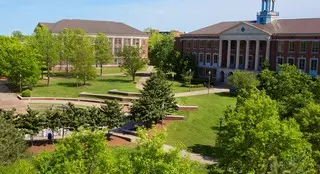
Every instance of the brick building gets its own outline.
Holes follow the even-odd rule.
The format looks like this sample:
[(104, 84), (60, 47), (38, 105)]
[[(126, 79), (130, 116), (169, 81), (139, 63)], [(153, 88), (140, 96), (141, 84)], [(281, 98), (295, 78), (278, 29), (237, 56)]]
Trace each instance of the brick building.
[(147, 58), (148, 56), (148, 35), (141, 31), (123, 23), (117, 22), (105, 21), (83, 20), (74, 19), (68, 20), (70, 19), (64, 19), (54, 23), (41, 22), (37, 25), (44, 25), (53, 33), (58, 34), (62, 32), (64, 28), (75, 29), (79, 28), (84, 30), (89, 36), (95, 37), (99, 33), (104, 33), (112, 44), (112, 48), (114, 57), (114, 65), (118, 65), (122, 62), (121, 58), (117, 56), (120, 51), (125, 45), (130, 46), (137, 46), (141, 47), (142, 51), (142, 57)]
[(216, 78), (217, 81), (226, 82), (229, 75), (236, 69), (258, 72), (262, 70), (264, 59), (269, 62), (273, 70), (277, 70), (278, 65), (287, 63), (296, 66), (301, 70), (313, 76), (319, 75), (320, 71), (319, 67), (320, 61), (319, 47), (320, 39), (320, 18), (306, 19), (278, 19), (279, 13), (275, 11), (275, 0), (262, 0), (261, 12), (257, 13), (257, 20), (253, 21), (245, 21), (223, 22), (210, 26), (185, 34), (177, 40), (176, 46), (180, 49), (183, 54), (193, 54), (197, 63), (198, 68), (196, 73), (201, 77), (208, 77), (211, 70), (211, 76)]

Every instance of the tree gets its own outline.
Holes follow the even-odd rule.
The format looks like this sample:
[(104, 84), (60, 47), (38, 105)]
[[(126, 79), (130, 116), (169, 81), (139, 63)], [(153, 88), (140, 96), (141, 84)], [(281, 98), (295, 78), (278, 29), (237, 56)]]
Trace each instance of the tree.
[(0, 155), (0, 165), (7, 165), (15, 161), (23, 155), (25, 151), (27, 146), (26, 146), (23, 133), (14, 127), (14, 125), (5, 120), (0, 113)]
[(23, 44), (19, 41), (15, 39), (7, 37), (1, 36), (0, 39), (1, 44), (0, 47), (0, 76), (4, 76), (8, 77), (9, 81), (13, 83), (17, 86), (21, 80), (22, 85), (32, 85), (36, 84), (40, 77), (40, 72), (37, 59), (37, 55), (32, 48), (30, 48), (28, 44)]
[(119, 56), (123, 57), (123, 63), (121, 66), (121, 68), (125, 70), (128, 75), (132, 76), (133, 82), (135, 82), (135, 80), (136, 72), (140, 70), (144, 67), (145, 63), (143, 59), (141, 58), (140, 49), (141, 48), (130, 46), (125, 46), (121, 52), (120, 51)]
[(33, 135), (37, 134), (39, 131), (43, 129), (43, 119), (39, 114), (37, 111), (35, 111), (28, 107), (27, 112), (28, 113), (24, 114), (17, 115), (15, 120), (14, 123), (16, 127), (17, 128), (21, 130), (24, 134), (29, 134), (31, 138), (31, 141), (33, 141)]
[(60, 128), (62, 128), (62, 122), (61, 124), (62, 116), (63, 114), (59, 111), (53, 108), (46, 110), (44, 114), (44, 126), (48, 128), (52, 131), (52, 140), (54, 140), (54, 132)]
[(234, 74), (230, 76), (228, 80), (229, 80), (230, 84), (236, 89), (247, 89), (256, 88), (259, 84), (260, 83), (259, 80), (257, 80), (256, 74), (252, 73), (254, 72), (239, 71), (237, 70), (232, 73)]
[(311, 145), (303, 138), (303, 134), (300, 132), (298, 124), (292, 119), (281, 121), (277, 109), (276, 102), (270, 99), (264, 92), (260, 92), (254, 89), (248, 91), (244, 91), (239, 97), (235, 108), (229, 108), (225, 113), (225, 122), (219, 135), (217, 142), (219, 167), (226, 172), (235, 173), (266, 173), (270, 172), (279, 173), (314, 173), (314, 162), (311, 156)]
[(100, 65), (100, 76), (102, 76), (102, 68), (103, 64), (109, 63), (112, 58), (113, 58), (112, 51), (112, 47), (110, 41), (108, 41), (108, 39), (105, 34), (101, 33), (99, 33), (95, 39), (95, 58), (96, 62)]
[(190, 54), (183, 55), (182, 53), (181, 55), (177, 52), (176, 51), (177, 55), (171, 57), (173, 58), (172, 62), (174, 62), (172, 65), (172, 71), (176, 73), (178, 76), (175, 77), (182, 80), (186, 74), (187, 76), (190, 69), (191, 69), (192, 72), (196, 72), (197, 68), (196, 67), (196, 59), (194, 55)]
[(142, 95), (138, 100), (134, 102), (131, 111), (131, 113), (136, 121), (141, 122), (147, 127), (150, 128), (154, 122), (155, 123), (161, 120), (167, 115), (176, 111), (177, 109), (176, 103), (174, 95), (172, 91), (171, 84), (167, 83), (166, 76), (163, 72), (159, 71), (155, 74), (152, 74), (150, 79), (148, 79), (145, 86), (144, 85), (144, 90), (141, 91)]
[(50, 72), (52, 67), (55, 66), (59, 57), (59, 53), (58, 46), (59, 42), (58, 41), (58, 37), (54, 35), (52, 35), (46, 26), (38, 26), (36, 29), (34, 34), (32, 43), (34, 46), (38, 51), (38, 52), (41, 56), (40, 63), (44, 62), (46, 66), (47, 74), (47, 86), (50, 86)]
[(313, 101), (313, 95), (310, 89), (312, 85), (312, 81), (310, 76), (304, 73), (299, 70), (294, 66), (288, 65), (281, 65), (278, 72), (273, 72), (269, 70), (263, 70), (260, 74), (259, 78), (260, 82), (260, 89), (265, 90), (268, 95), (279, 103), (278, 108), (279, 106), (279, 111), (281, 118), (285, 118), (292, 117), (295, 112), (300, 108), (304, 107)]
[(12, 33), (12, 37), (16, 38), (21, 42), (25, 41), (24, 40), (24, 35), (20, 32), (22, 31), (13, 31)]
[(125, 118), (122, 112), (121, 113), (121, 108), (120, 104), (116, 101), (105, 101), (105, 105), (103, 105), (100, 107), (100, 111), (103, 116), (102, 125), (103, 126), (107, 126), (108, 130), (109, 129), (117, 128), (123, 126), (125, 122)]
[(68, 74), (69, 70), (69, 63), (72, 62), (75, 57), (75, 45), (75, 37), (76, 37), (75, 33), (76, 32), (71, 29), (65, 28), (60, 34), (58, 37), (59, 37), (60, 45), (60, 62), (65, 61), (66, 65), (66, 74)]
[(94, 65), (94, 48), (90, 38), (86, 34), (83, 30), (79, 29), (78, 29), (74, 32), (76, 32), (76, 36), (75, 45), (76, 45), (75, 52), (76, 53), (74, 59), (72, 60), (72, 64), (74, 68), (73, 72), (75, 76), (76, 76), (83, 81), (83, 85), (86, 85), (87, 80), (91, 80), (96, 78), (96, 73), (95, 68), (91, 65)]
[(320, 172), (320, 105), (312, 103), (305, 107), (306, 108), (301, 108), (294, 116), (300, 126), (301, 131), (303, 132), (305, 137), (308, 141), (308, 142), (312, 144), (313, 154), (313, 156), (318, 165), (318, 169)]

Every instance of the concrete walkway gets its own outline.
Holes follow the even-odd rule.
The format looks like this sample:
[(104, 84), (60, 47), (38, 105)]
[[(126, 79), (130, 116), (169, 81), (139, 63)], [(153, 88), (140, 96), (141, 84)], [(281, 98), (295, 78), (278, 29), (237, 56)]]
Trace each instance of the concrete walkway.
[[(143, 90), (144, 84), (146, 83), (147, 79), (151, 78), (148, 76), (146, 77), (141, 77), (137, 84), (136, 83), (136, 88), (140, 90)], [(148, 67), (145, 73), (147, 74), (151, 74), (152, 70), (153, 72), (154, 66), (148, 66)]]
[(16, 113), (25, 113), (27, 108), (27, 105), (23, 102), (18, 99), (15, 93), (13, 93), (9, 90), (5, 84), (6, 82), (4, 81), (0, 81), (0, 107), (1, 109), (10, 110), (13, 108), (16, 108)]
[[(190, 92), (178, 93), (175, 94), (175, 97), (183, 97), (192, 96), (201, 95), (208, 94), (208, 90), (202, 90), (200, 91), (194, 91)], [(210, 94), (221, 93), (229, 92), (229, 89), (223, 88), (210, 88), (209, 92)]]

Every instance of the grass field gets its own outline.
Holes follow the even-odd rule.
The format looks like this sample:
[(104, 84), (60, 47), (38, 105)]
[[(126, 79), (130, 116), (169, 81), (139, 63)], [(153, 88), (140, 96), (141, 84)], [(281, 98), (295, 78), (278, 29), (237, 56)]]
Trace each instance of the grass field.
[[(102, 69), (102, 73), (105, 74), (115, 74), (124, 73), (120, 67), (105, 67)], [(139, 71), (140, 72), (145, 72), (147, 70), (147, 66), (146, 66)], [(97, 74), (100, 74), (100, 69), (98, 66), (96, 69)]]
[[(78, 97), (79, 93), (84, 92), (94, 93), (99, 94), (107, 94), (108, 90), (115, 89), (133, 92), (137, 92), (138, 90), (132, 82), (131, 77), (119, 76), (112, 76), (108, 77), (102, 77), (98, 78), (94, 81), (87, 82), (91, 85), (81, 86), (82, 82), (79, 81), (79, 87), (77, 87), (77, 79), (73, 78), (63, 78), (57, 77), (51, 78), (50, 87), (46, 87), (46, 80), (41, 80), (32, 91), (32, 96), (35, 97)], [(140, 79), (137, 77), (137, 81)]]
[(188, 97), (178, 98), (178, 103), (182, 105), (195, 105), (200, 108), (196, 111), (188, 111), (178, 112), (177, 115), (185, 116), (185, 120), (180, 122), (174, 122), (169, 124), (167, 128), (167, 135), (166, 143), (176, 146), (182, 146), (183, 148), (187, 148), (194, 152), (199, 153), (206, 155), (210, 155), (215, 144), (216, 137), (219, 129), (219, 117), (223, 115), (224, 110), (226, 109), (228, 105), (234, 105), (237, 99), (223, 94), (212, 94), (210, 95), (205, 95)]
[(173, 92), (176, 93), (189, 92), (190, 90), (192, 91), (196, 91), (208, 89), (204, 87), (196, 88), (192, 88), (184, 87), (182, 86), (182, 82), (174, 81), (170, 81), (169, 79), (169, 83), (173, 84), (172, 85)]

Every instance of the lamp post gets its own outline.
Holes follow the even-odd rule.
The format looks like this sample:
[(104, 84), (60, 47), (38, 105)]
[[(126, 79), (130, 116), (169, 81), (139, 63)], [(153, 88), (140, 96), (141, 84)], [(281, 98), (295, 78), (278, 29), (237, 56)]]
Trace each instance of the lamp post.
[(19, 74), (20, 80), (20, 95), (22, 91), (22, 76), (23, 75)]
[(208, 85), (208, 95), (210, 92), (210, 81), (211, 75), (211, 71), (207, 72), (209, 73), (208, 82), (209, 82)]
[(172, 83), (174, 80), (174, 73), (172, 73)]
[(223, 118), (222, 115), (219, 119), (220, 126), (219, 127), (219, 135), (221, 133), (221, 129)]
[(191, 77), (192, 73), (191, 75), (192, 70), (190, 68), (189, 71), (189, 76), (190, 74), (189, 81), (189, 92), (191, 92)]

